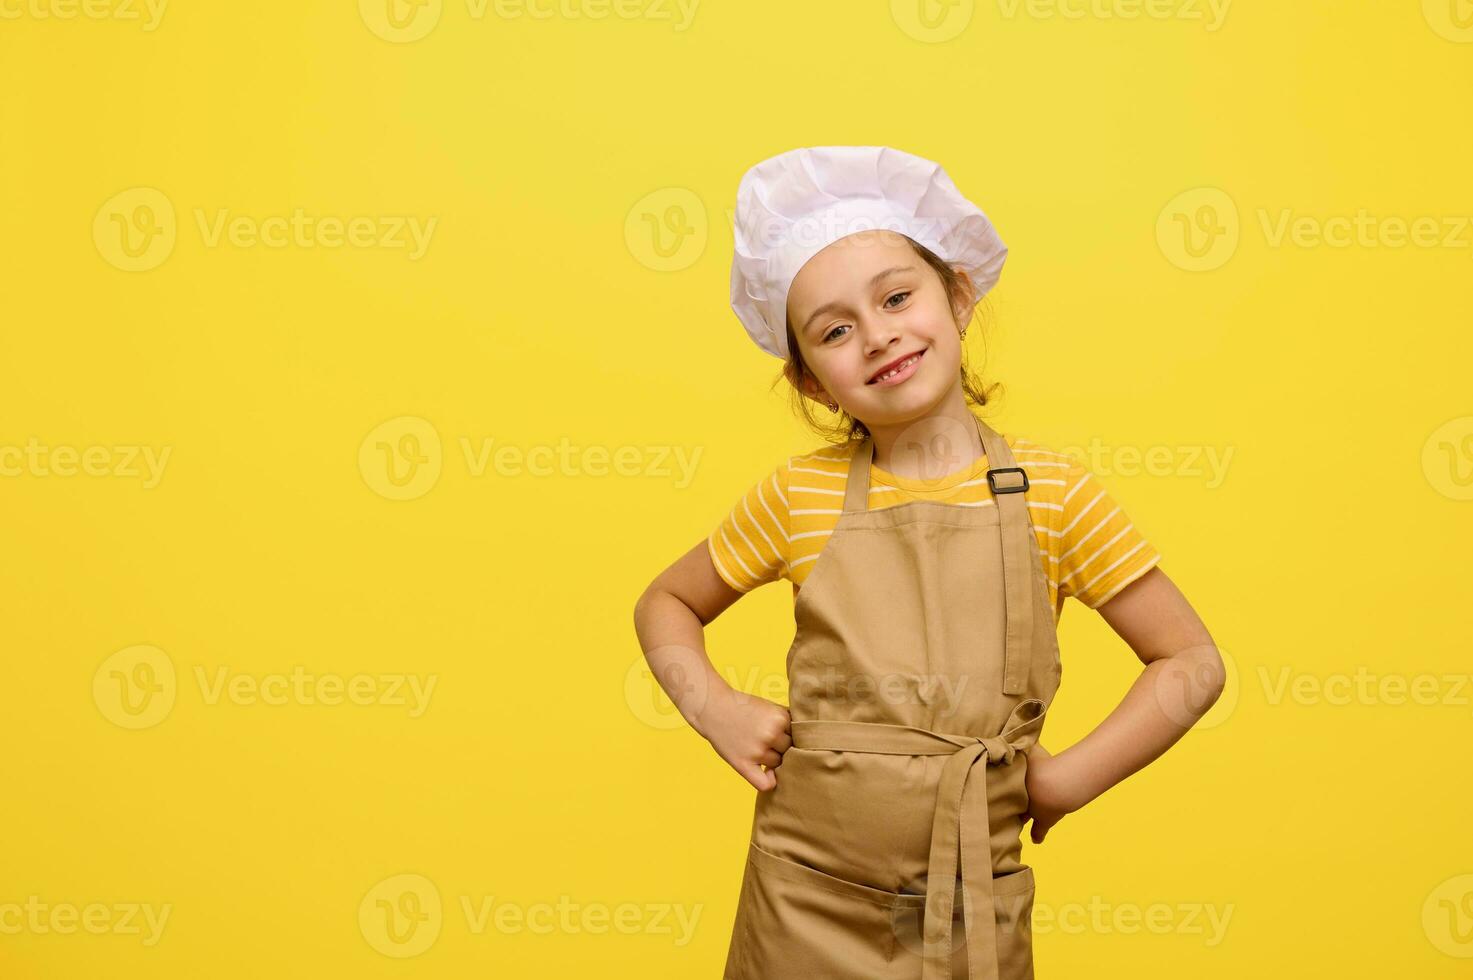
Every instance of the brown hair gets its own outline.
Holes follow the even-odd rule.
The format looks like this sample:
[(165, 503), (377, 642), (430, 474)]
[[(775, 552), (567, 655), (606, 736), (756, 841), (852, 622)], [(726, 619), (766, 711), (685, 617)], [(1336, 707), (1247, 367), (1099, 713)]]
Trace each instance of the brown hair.
[[(789, 319), (786, 325), (789, 356), (772, 387), (784, 380), (788, 380), (794, 409), (815, 432), (838, 446), (865, 438), (869, 435), (867, 427), (858, 419), (848, 415), (841, 407), (836, 423), (823, 423), (813, 415), (814, 401), (804, 394), (798, 384), (810, 374), (804, 363)], [(923, 260), (934, 269), (953, 305), (962, 302), (971, 287), (965, 276), (929, 249), (906, 236), (906, 240)], [(963, 338), (960, 379), (964, 397), (968, 403), (983, 407), (1001, 384), (986, 385), (969, 367)], [(993, 317), (985, 295), (973, 311), (973, 318), (988, 323)]]

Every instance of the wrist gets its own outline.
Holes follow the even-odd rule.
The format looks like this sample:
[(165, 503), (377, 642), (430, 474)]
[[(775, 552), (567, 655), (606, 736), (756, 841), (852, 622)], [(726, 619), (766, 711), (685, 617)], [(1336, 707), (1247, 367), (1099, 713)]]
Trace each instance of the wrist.
[(1099, 793), (1093, 791), (1079, 755), (1066, 750), (1049, 758), (1040, 776), (1050, 789), (1052, 798), (1059, 800), (1066, 812), (1074, 812), (1082, 808), (1094, 799)]
[(735, 691), (713, 670), (708, 673), (702, 696), (685, 705), (678, 705), (687, 721), (699, 735), (709, 741), (711, 728), (713, 719), (721, 714), (721, 709), (729, 703)]

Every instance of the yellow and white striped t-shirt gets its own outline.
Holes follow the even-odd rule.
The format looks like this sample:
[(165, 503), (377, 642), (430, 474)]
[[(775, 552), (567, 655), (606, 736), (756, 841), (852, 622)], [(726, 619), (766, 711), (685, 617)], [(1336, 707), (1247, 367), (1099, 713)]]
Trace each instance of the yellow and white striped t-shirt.
[[(1049, 587), (1049, 600), (1057, 619), (1065, 596), (1073, 596), (1090, 608), (1097, 608), (1162, 559), (1078, 458), (1062, 454), (1030, 440), (1004, 435), (1018, 465), (1027, 469), (1031, 488), (1024, 494)], [(857, 447), (856, 443), (791, 457), (746, 493), (708, 538), (708, 548), (717, 571), (732, 588), (745, 592), (782, 577), (791, 580), (795, 596), (841, 516), (849, 463)], [(867, 506), (876, 510), (919, 498), (967, 506), (996, 506), (984, 473), (990, 465), (984, 455), (969, 467), (939, 479), (909, 479), (873, 466)]]

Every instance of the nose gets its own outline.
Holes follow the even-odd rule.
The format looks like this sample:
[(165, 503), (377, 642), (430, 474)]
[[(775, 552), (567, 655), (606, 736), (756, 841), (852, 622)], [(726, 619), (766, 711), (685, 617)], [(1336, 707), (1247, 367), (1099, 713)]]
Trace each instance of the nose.
[(867, 356), (874, 356), (895, 345), (898, 340), (898, 331), (893, 323), (888, 322), (884, 319), (871, 316), (860, 317), (860, 324), (863, 331), (864, 347)]

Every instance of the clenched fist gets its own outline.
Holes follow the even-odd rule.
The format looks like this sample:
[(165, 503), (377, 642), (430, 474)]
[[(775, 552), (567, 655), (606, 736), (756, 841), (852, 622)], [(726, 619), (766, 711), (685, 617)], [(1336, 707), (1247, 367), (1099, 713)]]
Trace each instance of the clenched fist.
[(709, 741), (720, 756), (759, 791), (771, 790), (776, 784), (776, 769), (781, 763), (783, 753), (791, 746), (790, 713), (786, 706), (724, 686), (712, 694), (694, 727)]

